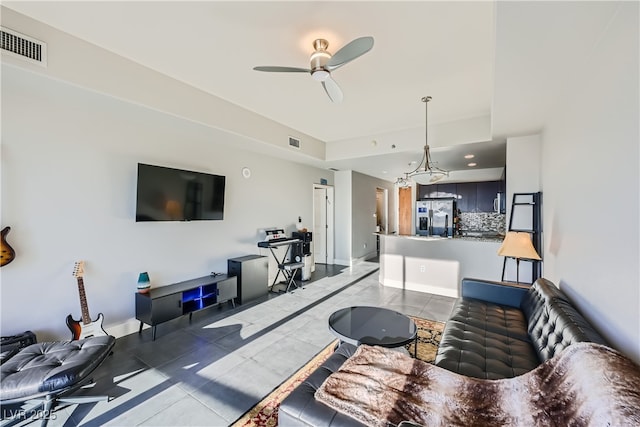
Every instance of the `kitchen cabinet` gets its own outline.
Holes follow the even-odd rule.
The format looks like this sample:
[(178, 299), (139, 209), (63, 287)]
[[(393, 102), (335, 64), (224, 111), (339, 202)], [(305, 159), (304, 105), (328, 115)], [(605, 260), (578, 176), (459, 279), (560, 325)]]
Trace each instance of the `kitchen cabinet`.
[(418, 199), (429, 198), (456, 198), (458, 193), (457, 192), (457, 183), (445, 183), (443, 184), (419, 185)]
[(499, 181), (489, 181), (485, 182), (477, 182), (477, 201), (476, 206), (477, 212), (494, 212), (494, 201), (497, 196), (499, 189)]
[(477, 194), (477, 183), (473, 182), (468, 183), (458, 183), (457, 186), (458, 199), (457, 200), (457, 207), (460, 211), (465, 213), (472, 212), (476, 212)]
[(457, 198), (458, 193), (457, 192), (457, 183), (445, 183), (443, 184), (437, 184), (437, 197), (442, 198)]
[(418, 195), (417, 197), (419, 201), (419, 199), (430, 198), (435, 198), (437, 194), (437, 187), (436, 183), (431, 185), (418, 185)]
[(504, 181), (488, 181), (484, 182), (449, 183), (426, 185), (418, 185), (418, 199), (429, 198), (456, 198), (457, 204), (456, 208), (465, 213), (476, 212), (494, 212), (494, 202), (498, 192), (504, 193), (505, 185)]

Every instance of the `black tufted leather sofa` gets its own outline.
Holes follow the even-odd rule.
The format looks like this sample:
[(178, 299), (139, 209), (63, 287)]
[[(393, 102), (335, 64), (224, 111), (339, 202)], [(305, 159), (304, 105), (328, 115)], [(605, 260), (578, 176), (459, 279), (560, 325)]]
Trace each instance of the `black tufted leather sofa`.
[[(568, 297), (551, 282), (545, 279), (539, 279), (531, 286), (506, 285), (500, 282), (471, 279), (462, 279), (461, 294), (446, 324), (435, 362), (437, 366), (465, 375), (479, 378), (494, 379), (513, 377), (528, 372), (569, 345), (582, 341), (591, 341), (606, 345), (605, 341), (572, 305)], [(335, 352), (281, 403), (278, 414), (280, 426), (362, 426), (357, 421), (316, 401), (313, 395), (327, 377), (337, 370), (355, 351), (355, 347), (343, 342)]]
[(280, 405), (278, 413), (278, 426), (331, 426), (335, 427), (348, 426), (358, 426), (362, 425), (349, 416), (342, 414), (323, 404), (316, 401), (314, 396), (315, 392), (329, 375), (339, 369), (342, 365), (356, 350), (356, 346), (346, 343), (342, 343), (333, 354), (287, 397)]
[(86, 396), (76, 399), (67, 396), (91, 380), (90, 376), (111, 352), (115, 343), (115, 338), (111, 336), (99, 336), (67, 342), (46, 342), (29, 345), (10, 357), (2, 361), (0, 368), (0, 404), (3, 409), (3, 418), (13, 418), (16, 423), (20, 421), (16, 411), (5, 410), (7, 406), (33, 401), (37, 404), (20, 414), (45, 414), (42, 425), (46, 425), (47, 417), (53, 410), (58, 402), (75, 403), (83, 403), (92, 401), (107, 400), (107, 396)]
[(548, 280), (540, 278), (530, 287), (508, 285), (498, 282), (492, 282), (473, 279), (462, 279), (462, 296), (455, 305), (445, 327), (435, 362), (437, 366), (468, 376), (487, 379), (509, 378), (528, 372), (573, 343), (584, 341), (595, 342), (606, 345), (605, 341), (573, 306), (567, 296)]

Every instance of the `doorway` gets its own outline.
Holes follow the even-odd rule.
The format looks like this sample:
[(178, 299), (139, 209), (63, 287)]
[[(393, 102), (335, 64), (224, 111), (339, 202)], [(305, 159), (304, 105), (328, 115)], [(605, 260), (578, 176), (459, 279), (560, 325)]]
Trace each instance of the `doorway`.
[(383, 188), (376, 188), (376, 231), (386, 233), (388, 230), (388, 190)]
[(398, 204), (399, 206), (398, 217), (399, 235), (409, 235), (414, 234), (414, 227), (412, 219), (413, 207), (412, 187), (407, 187), (405, 188), (401, 187), (398, 190)]
[(314, 184), (313, 193), (313, 234), (312, 238), (314, 258), (315, 263), (326, 264), (334, 264), (334, 187), (324, 185)]

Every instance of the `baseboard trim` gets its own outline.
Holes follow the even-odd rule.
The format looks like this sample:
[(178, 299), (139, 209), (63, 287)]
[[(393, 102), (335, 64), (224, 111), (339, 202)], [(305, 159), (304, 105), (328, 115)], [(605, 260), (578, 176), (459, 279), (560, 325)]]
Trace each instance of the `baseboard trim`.
[(408, 282), (404, 282), (397, 280), (390, 280), (388, 279), (383, 281), (381, 277), (380, 282), (384, 286), (402, 289), (412, 291), (435, 294), (455, 298), (459, 298), (459, 293), (458, 289), (453, 289), (436, 286), (420, 283)]

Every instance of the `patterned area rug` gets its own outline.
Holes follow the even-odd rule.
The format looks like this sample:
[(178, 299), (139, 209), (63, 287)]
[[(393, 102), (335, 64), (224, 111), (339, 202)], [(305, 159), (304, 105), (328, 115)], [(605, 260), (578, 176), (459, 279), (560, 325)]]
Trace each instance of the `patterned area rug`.
[[(267, 396), (231, 426), (236, 427), (273, 427), (278, 425), (277, 415), (280, 403), (301, 383), (333, 353), (337, 341), (334, 341), (319, 353), (315, 357)], [(418, 329), (418, 347), (417, 358), (429, 363), (433, 363), (445, 323), (415, 317), (411, 317)], [(414, 342), (405, 347), (412, 356), (414, 353)]]
[[(430, 363), (434, 362), (444, 327), (445, 323), (415, 317), (411, 317), (418, 329), (418, 347), (417, 358), (423, 361)], [(410, 355), (414, 355), (414, 342), (406, 346), (406, 347)]]

